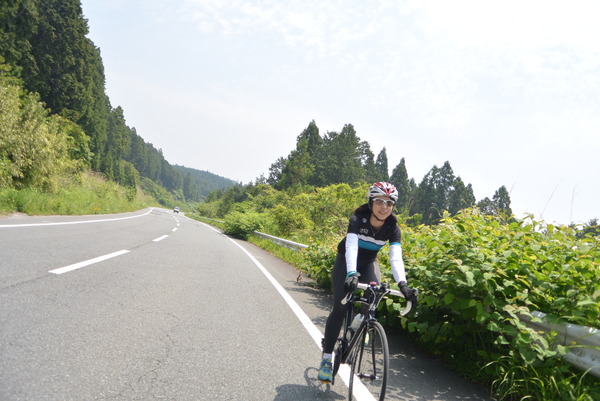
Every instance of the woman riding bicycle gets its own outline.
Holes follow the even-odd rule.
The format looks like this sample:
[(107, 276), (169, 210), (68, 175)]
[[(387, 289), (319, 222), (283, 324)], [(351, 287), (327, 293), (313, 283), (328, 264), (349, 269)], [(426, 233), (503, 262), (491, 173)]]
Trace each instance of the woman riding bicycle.
[(366, 283), (375, 282), (380, 283), (381, 276), (377, 261), (377, 253), (389, 240), (390, 244), (390, 263), (394, 279), (398, 283), (400, 290), (407, 300), (412, 300), (414, 296), (414, 290), (408, 287), (402, 255), (401, 241), (401, 234), (393, 208), (398, 198), (398, 193), (394, 185), (386, 182), (377, 182), (370, 187), (368, 193), (368, 203), (358, 207), (350, 218), (346, 237), (338, 244), (338, 251), (332, 272), (333, 294), (333, 308), (327, 320), (323, 342), (323, 352), (321, 365), (318, 374), (319, 381), (332, 382), (332, 353), (344, 320), (346, 307), (340, 303), (347, 293), (355, 290), (358, 282)]

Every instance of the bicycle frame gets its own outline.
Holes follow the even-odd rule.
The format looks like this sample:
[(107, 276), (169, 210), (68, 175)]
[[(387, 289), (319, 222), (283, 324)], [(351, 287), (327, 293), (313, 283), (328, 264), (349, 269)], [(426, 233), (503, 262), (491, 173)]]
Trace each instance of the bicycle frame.
[[(355, 350), (357, 344), (363, 333), (372, 322), (376, 321), (375, 314), (377, 308), (381, 300), (388, 294), (403, 297), (403, 294), (399, 291), (388, 288), (385, 283), (379, 284), (373, 282), (369, 284), (359, 283), (356, 288), (364, 290), (362, 297), (350, 292), (341, 302), (345, 305), (348, 304), (345, 322), (343, 331), (339, 347), (335, 350), (339, 353), (335, 357), (336, 360), (333, 374), (334, 380), (340, 363), (348, 363), (351, 356)], [(349, 340), (347, 338), (351, 323), (354, 316), (353, 309), (353, 305), (358, 302), (368, 306), (368, 317), (364, 318), (359, 327)], [(407, 306), (399, 313), (403, 316), (407, 314), (412, 308), (412, 303), (407, 300)]]

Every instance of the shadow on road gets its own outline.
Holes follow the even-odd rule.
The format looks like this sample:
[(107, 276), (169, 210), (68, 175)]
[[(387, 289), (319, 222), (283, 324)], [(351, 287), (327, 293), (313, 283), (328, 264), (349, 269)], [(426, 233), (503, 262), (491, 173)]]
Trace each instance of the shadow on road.
[(310, 367), (305, 370), (304, 375), (307, 384), (305, 385), (292, 384), (282, 385), (276, 388), (277, 394), (273, 401), (286, 401), (331, 400), (343, 400), (347, 398), (344, 394), (346, 393), (346, 387), (341, 383), (334, 387), (340, 392), (333, 391), (334, 386), (320, 382), (317, 378), (317, 369), (313, 367)]
[(433, 357), (426, 354), (415, 345), (413, 341), (405, 336), (388, 333), (388, 339), (390, 351), (390, 378), (388, 382), (386, 399), (406, 401), (487, 401), (491, 399), (487, 390), (462, 378), (456, 373), (448, 370), (442, 362)]

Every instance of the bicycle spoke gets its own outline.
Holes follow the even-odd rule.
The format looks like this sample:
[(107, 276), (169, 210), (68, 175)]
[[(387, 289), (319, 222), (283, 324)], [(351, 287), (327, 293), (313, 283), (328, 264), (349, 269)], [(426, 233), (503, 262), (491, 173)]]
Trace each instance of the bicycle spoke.
[(383, 401), (385, 397), (385, 392), (387, 383), (389, 355), (387, 340), (385, 333), (381, 325), (377, 322), (371, 322), (360, 344), (356, 344), (358, 349), (353, 362), (351, 371), (353, 375), (350, 379), (349, 399), (352, 400), (353, 385), (356, 376), (361, 382), (377, 400)]

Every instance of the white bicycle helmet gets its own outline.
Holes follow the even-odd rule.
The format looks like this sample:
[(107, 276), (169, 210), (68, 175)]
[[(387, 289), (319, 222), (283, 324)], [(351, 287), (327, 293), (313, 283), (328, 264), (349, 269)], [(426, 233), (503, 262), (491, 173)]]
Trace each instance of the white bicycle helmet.
[(398, 192), (396, 188), (393, 184), (386, 182), (377, 182), (370, 186), (368, 193), (368, 199), (370, 204), (373, 198), (380, 196), (386, 196), (390, 198), (394, 203), (397, 202), (398, 196)]

